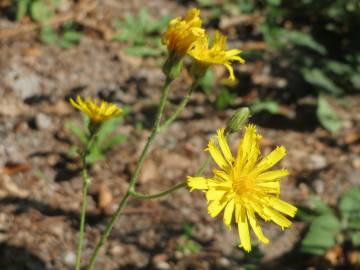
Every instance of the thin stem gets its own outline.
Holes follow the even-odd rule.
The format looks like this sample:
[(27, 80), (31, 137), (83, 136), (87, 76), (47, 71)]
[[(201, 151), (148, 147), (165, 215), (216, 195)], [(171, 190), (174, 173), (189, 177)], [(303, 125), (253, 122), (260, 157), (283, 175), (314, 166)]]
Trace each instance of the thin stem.
[(96, 136), (96, 134), (92, 134), (84, 150), (81, 155), (82, 167), (82, 176), (83, 180), (82, 195), (82, 202), (80, 216), (80, 220), (79, 235), (77, 247), (76, 260), (75, 268), (76, 270), (80, 270), (82, 250), (83, 248), (84, 230), (86, 214), (87, 204), (87, 196), (88, 188), (90, 181), (88, 174), (86, 161), (86, 157), (88, 154), (95, 140)]
[(208, 166), (210, 161), (211, 161), (211, 157), (210, 154), (207, 158), (196, 172), (195, 175), (197, 176), (201, 176), (204, 172)]
[[(179, 189), (186, 186), (187, 184), (186, 180), (175, 185), (164, 191), (158, 193), (152, 194), (144, 194), (137, 192), (134, 190), (130, 191), (130, 195), (134, 197), (135, 198), (143, 200), (147, 200), (160, 198), (178, 190)], [(201, 176), (208, 165), (211, 159), (210, 155), (203, 163), (200, 167), (196, 172), (195, 175), (197, 176)]]
[(171, 124), (178, 116), (183, 110), (189, 101), (191, 96), (193, 92), (197, 87), (198, 85), (198, 81), (195, 81), (188, 90), (186, 95), (178, 106), (177, 108), (168, 119), (166, 119), (164, 123), (159, 126), (159, 129), (161, 129), (165, 128)]
[(181, 188), (186, 186), (186, 181), (179, 183), (164, 191), (158, 193), (146, 195), (147, 194), (142, 194), (135, 191), (131, 191), (130, 194), (132, 196), (136, 198), (136, 199), (147, 200), (159, 198), (167, 195)]
[(102, 247), (109, 236), (112, 229), (116, 221), (120, 216), (123, 210), (127, 203), (130, 194), (128, 190), (120, 202), (116, 211), (112, 216), (109, 223), (107, 225), (104, 232), (101, 237), (90, 259), (88, 266), (87, 265), (87, 270), (91, 270), (94, 266), (99, 253), (101, 248)]
[(154, 125), (146, 143), (144, 147), (137, 163), (135, 170), (131, 179), (129, 185), (128, 189), (123, 198), (120, 202), (116, 211), (112, 216), (110, 220), (95, 249), (91, 257), (88, 265), (87, 270), (92, 270), (95, 264), (98, 255), (101, 248), (107, 239), (116, 221), (120, 216), (124, 208), (128, 201), (129, 197), (135, 186), (140, 172), (140, 170), (147, 155), (150, 147), (157, 134), (159, 131), (159, 126), (166, 103), (167, 98), (169, 91), (169, 86), (172, 80), (170, 78), (166, 78), (163, 88), (162, 92), (162, 96), (159, 105)]
[(169, 92), (169, 86), (171, 82), (170, 78), (166, 78), (163, 88), (162, 95), (158, 109), (155, 122), (153, 128), (144, 148), (137, 163), (136, 168), (133, 175), (129, 185), (129, 190), (133, 190), (134, 187), (138, 178), (142, 165), (146, 157), (149, 150), (151, 144), (159, 131), (159, 127), (164, 109), (166, 104), (167, 97)]

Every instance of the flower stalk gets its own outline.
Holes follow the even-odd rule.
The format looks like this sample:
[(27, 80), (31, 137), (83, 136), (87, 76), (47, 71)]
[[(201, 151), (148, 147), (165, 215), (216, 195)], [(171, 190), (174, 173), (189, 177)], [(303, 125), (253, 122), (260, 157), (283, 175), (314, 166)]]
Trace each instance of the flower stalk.
[(90, 138), (82, 154), (81, 153), (82, 171), (82, 177), (83, 181), (82, 188), (82, 199), (80, 217), (80, 221), (78, 241), (77, 245), (76, 260), (75, 268), (76, 270), (80, 270), (81, 262), (81, 256), (83, 247), (84, 233), (85, 221), (86, 217), (87, 201), (88, 185), (89, 187), (90, 181), (87, 169), (86, 158), (93, 144), (96, 139), (96, 132), (91, 132)]

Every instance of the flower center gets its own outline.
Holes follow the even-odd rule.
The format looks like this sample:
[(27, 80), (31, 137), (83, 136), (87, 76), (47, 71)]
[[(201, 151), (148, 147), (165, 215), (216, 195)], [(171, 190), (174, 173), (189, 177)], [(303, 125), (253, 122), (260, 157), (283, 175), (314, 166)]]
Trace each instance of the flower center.
[(243, 195), (249, 192), (252, 192), (254, 188), (254, 185), (252, 179), (246, 176), (241, 176), (243, 177), (238, 178), (233, 181), (233, 188), (235, 192), (239, 195)]

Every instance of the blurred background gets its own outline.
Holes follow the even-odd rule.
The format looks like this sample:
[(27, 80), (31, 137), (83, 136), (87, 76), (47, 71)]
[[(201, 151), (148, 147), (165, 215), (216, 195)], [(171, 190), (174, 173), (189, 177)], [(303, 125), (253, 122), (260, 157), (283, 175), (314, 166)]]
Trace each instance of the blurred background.
[[(106, 223), (126, 189), (137, 158), (149, 134), (164, 77), (160, 68), (167, 54), (160, 37), (170, 19), (184, 14), (191, 7), (200, 7), (205, 26), (211, 32), (217, 29), (228, 36), (228, 48), (240, 48), (247, 63), (234, 66), (238, 82), (228, 83), (226, 71), (221, 65), (212, 68), (178, 120), (159, 135), (150, 156), (145, 162), (138, 184), (138, 190), (147, 193), (159, 191), (192, 175), (208, 155), (203, 150), (216, 128), (222, 127), (237, 108), (248, 105), (252, 112), (251, 122), (257, 124), (263, 136), (262, 149), (265, 154), (278, 145), (284, 145), (289, 153), (280, 165), (289, 169), (290, 175), (282, 181), (282, 198), (298, 206), (300, 210), (291, 228), (283, 232), (276, 225), (264, 224), (265, 234), (272, 240), (268, 246), (254, 244), (253, 251), (248, 255), (238, 248), (238, 230), (227, 231), (219, 218), (213, 219), (208, 216), (203, 193), (181, 190), (164, 199), (146, 202), (131, 200), (101, 253), (96, 269), (232, 269), (236, 270), (275, 269), (359, 269), (360, 255), (360, 49), (360, 2), (356, 0), (222, 0), (132, 0), (0, 0), (0, 270), (19, 270), (72, 269), (75, 262), (75, 249), (81, 198), (80, 160), (76, 154), (77, 146), (84, 142), (84, 126), (87, 122), (67, 103), (70, 96), (96, 97), (113, 102), (126, 109), (125, 117), (107, 122), (101, 132), (101, 137), (88, 160), (92, 179), (86, 225), (84, 260), (88, 259)], [(185, 71), (172, 85), (168, 113), (180, 102), (191, 82), (189, 74)], [(239, 134), (229, 138), (232, 149), (236, 149)]]

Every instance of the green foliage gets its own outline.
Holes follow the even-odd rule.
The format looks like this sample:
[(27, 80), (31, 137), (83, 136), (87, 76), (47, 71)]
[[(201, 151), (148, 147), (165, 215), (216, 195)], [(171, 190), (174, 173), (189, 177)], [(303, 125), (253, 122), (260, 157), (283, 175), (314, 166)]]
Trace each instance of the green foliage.
[[(118, 134), (112, 135), (115, 130), (117, 125), (123, 121), (123, 116), (119, 117), (108, 120), (101, 124), (100, 128), (99, 128), (94, 142), (86, 158), (86, 163), (90, 164), (98, 160), (104, 159), (106, 153), (110, 151), (113, 147), (127, 139), (126, 136), (122, 134)], [(75, 137), (77, 137), (83, 147), (89, 143), (89, 133), (87, 129), (88, 123), (89, 125), (89, 120), (87, 116), (83, 115), (83, 124), (80, 128), (76, 123), (72, 122), (66, 122), (65, 128), (69, 130)], [(70, 157), (74, 157), (78, 156), (81, 147), (75, 146), (71, 146), (67, 153)]]
[(81, 37), (80, 33), (75, 30), (75, 24), (71, 23), (67, 23), (62, 26), (61, 31), (60, 30), (58, 34), (50, 25), (44, 25), (41, 30), (41, 34), (40, 36), (41, 40), (45, 43), (52, 44), (56, 44), (60, 47), (64, 49), (68, 49), (71, 45), (79, 43)]
[[(244, 13), (259, 14), (264, 18), (260, 26), (260, 30), (267, 45), (265, 52), (259, 57), (266, 57), (273, 60), (272, 70), (281, 71), (290, 79), (287, 89), (295, 98), (310, 94), (317, 95), (325, 94), (339, 97), (348, 93), (353, 93), (360, 90), (360, 54), (358, 49), (360, 45), (359, 40), (356, 35), (360, 21), (360, 1), (356, 0), (313, 1), (305, 0), (293, 1), (269, 0), (265, 1), (249, 0), (237, 0), (239, 10)], [(333, 132), (339, 129), (340, 120), (326, 102), (319, 101), (320, 107), (317, 114), (319, 121), (324, 127)]]
[(220, 92), (217, 97), (215, 103), (215, 105), (216, 109), (221, 110), (225, 108), (233, 103), (236, 96), (236, 94), (235, 93), (231, 93), (227, 88), (223, 87), (220, 90)]
[(252, 113), (258, 113), (256, 112), (266, 111), (272, 114), (274, 114), (278, 113), (279, 108), (279, 104), (276, 101), (272, 100), (263, 100), (257, 99), (253, 101), (250, 107)]
[(202, 250), (202, 249), (201, 245), (196, 242), (193, 239), (192, 241), (193, 230), (193, 226), (190, 224), (184, 224), (183, 227), (183, 233), (180, 237), (176, 249), (181, 252), (186, 253), (196, 253)]
[(204, 91), (206, 95), (210, 95), (213, 89), (215, 81), (215, 75), (212, 69), (208, 69), (204, 76), (200, 82), (200, 88)]
[(320, 95), (318, 99), (317, 113), (317, 117), (322, 125), (328, 130), (334, 133), (338, 132), (341, 127), (341, 120), (334, 109), (332, 107), (327, 101), (326, 98), (321, 95)]
[(62, 25), (58, 34), (54, 29), (49, 23), (51, 19), (54, 15), (54, 11), (61, 1), (58, 0), (18, 0), (13, 2), (16, 9), (16, 20), (19, 21), (25, 16), (28, 15), (32, 20), (41, 24), (40, 37), (41, 41), (48, 44), (57, 44), (60, 48), (66, 49), (80, 41), (80, 33), (75, 30), (76, 27), (74, 23), (69, 22)]
[(158, 20), (152, 20), (146, 8), (142, 8), (137, 16), (131, 15), (127, 15), (124, 20), (116, 20), (115, 25), (118, 30), (113, 36), (113, 40), (118, 41), (127, 42), (130, 47), (125, 50), (128, 54), (132, 55), (141, 56), (156, 56), (161, 54), (165, 52), (163, 46), (161, 46), (161, 33), (167, 25), (171, 17), (166, 16)]
[(310, 208), (305, 210), (300, 211), (299, 216), (302, 219), (310, 222), (309, 228), (301, 243), (301, 251), (312, 254), (321, 255), (325, 253), (329, 249), (338, 243), (342, 244), (345, 240), (351, 242), (354, 247), (360, 247), (360, 187), (356, 187), (344, 193), (343, 193), (339, 201), (337, 209), (332, 209), (324, 203), (323, 203), (319, 197), (313, 196), (310, 197)]

